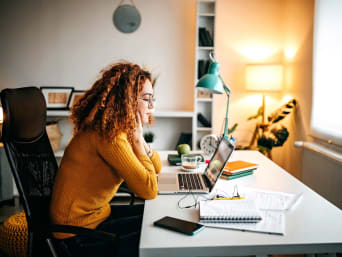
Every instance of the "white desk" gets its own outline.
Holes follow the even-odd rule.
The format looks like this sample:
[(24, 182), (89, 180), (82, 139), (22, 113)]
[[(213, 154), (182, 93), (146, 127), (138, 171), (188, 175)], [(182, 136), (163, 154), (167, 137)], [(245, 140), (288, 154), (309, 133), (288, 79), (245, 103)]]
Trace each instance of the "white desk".
[[(294, 205), (292, 209), (286, 212), (286, 227), (284, 236), (213, 228), (206, 228), (195, 236), (189, 236), (153, 226), (154, 221), (166, 215), (197, 222), (199, 221), (198, 209), (181, 209), (177, 207), (177, 202), (183, 196), (177, 195), (167, 195), (159, 196), (155, 199), (145, 201), (145, 206), (140, 244), (140, 257), (183, 256), (239, 256), (272, 254), (329, 253), (342, 252), (342, 211), (323, 198), (257, 151), (235, 151), (231, 160), (244, 160), (257, 163), (261, 166), (253, 175), (229, 181), (223, 180), (218, 181), (217, 187), (231, 193), (235, 184), (244, 186), (293, 193), (303, 193), (302, 199)], [(180, 167), (170, 167), (166, 161), (168, 152), (160, 152), (163, 163), (162, 172), (171, 172), (178, 171)], [(182, 203), (193, 203), (192, 197), (188, 196)]]

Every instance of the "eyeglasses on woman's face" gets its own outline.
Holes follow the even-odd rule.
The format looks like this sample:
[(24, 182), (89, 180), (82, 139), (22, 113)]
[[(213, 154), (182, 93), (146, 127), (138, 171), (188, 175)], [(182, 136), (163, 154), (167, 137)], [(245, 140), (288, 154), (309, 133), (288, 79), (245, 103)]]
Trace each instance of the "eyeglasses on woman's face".
[(156, 99), (153, 97), (149, 97), (151, 98), (137, 98), (147, 103), (149, 105), (147, 106), (151, 106), (155, 103)]

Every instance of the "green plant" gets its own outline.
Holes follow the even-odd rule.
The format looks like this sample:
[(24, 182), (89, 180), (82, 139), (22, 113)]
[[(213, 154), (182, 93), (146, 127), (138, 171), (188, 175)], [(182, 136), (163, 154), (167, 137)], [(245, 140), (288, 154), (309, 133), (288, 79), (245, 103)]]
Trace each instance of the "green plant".
[[(282, 125), (278, 124), (278, 122), (284, 119), (288, 115), (295, 109), (297, 103), (295, 99), (293, 99), (288, 102), (271, 113), (267, 118), (267, 123), (263, 124), (264, 123), (257, 123), (253, 136), (249, 145), (247, 148), (252, 148), (256, 140), (258, 150), (264, 154), (270, 155), (272, 148), (275, 147), (282, 146), (286, 141), (289, 135), (287, 128)], [(256, 115), (251, 116), (246, 120), (252, 120), (263, 116), (262, 109), (263, 108), (259, 108)]]
[(236, 129), (238, 125), (238, 123), (236, 123), (230, 128), (228, 128), (228, 134), (227, 132), (228, 135), (233, 133)]
[(152, 132), (147, 132), (143, 134), (143, 136), (146, 142), (148, 143), (152, 143), (154, 138), (154, 133)]

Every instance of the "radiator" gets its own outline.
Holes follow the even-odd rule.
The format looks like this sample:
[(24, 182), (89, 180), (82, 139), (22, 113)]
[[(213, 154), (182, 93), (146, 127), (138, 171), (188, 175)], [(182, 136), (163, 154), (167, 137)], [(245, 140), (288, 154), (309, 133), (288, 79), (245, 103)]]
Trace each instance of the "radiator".
[(315, 143), (311, 142), (304, 142), (296, 141), (295, 146), (303, 148), (302, 169), (302, 180), (305, 184), (325, 198), (339, 208), (342, 209), (342, 154)]

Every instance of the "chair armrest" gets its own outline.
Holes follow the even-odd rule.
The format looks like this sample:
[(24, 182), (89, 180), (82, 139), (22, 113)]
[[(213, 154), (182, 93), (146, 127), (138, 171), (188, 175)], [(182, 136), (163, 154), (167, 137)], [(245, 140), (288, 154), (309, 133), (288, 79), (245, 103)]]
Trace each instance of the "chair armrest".
[[(130, 205), (133, 205), (136, 197), (135, 198), (135, 194), (130, 190), (125, 182), (123, 182), (119, 188), (118, 191), (118, 193), (126, 193), (130, 195)], [(113, 200), (115, 198), (114, 196)]]
[(67, 233), (81, 235), (98, 239), (103, 240), (109, 240), (118, 243), (119, 239), (117, 235), (113, 233), (110, 233), (103, 231), (81, 227), (74, 226), (68, 225), (61, 225), (52, 224), (49, 228), (49, 232), (54, 232)]
[(135, 194), (129, 189), (125, 187), (120, 187), (118, 190), (118, 192), (126, 193), (130, 195), (131, 195), (132, 198), (135, 198)]

